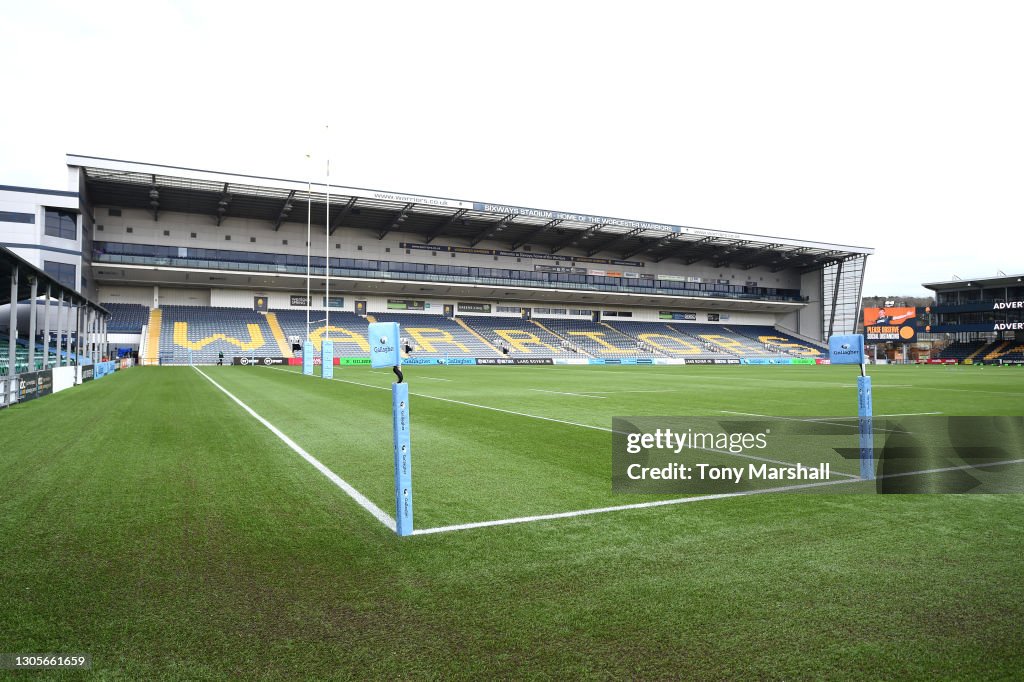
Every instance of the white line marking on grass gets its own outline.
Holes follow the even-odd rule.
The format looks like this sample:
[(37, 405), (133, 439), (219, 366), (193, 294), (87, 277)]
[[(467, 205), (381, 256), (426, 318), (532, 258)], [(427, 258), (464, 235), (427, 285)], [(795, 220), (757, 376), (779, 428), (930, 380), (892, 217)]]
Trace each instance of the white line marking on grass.
[[(658, 507), (770, 493), (862, 482), (858, 477), (854, 480), (826, 481), (742, 492), (716, 494), (589, 509), (566, 512), (460, 524), (414, 530), (412, 535), (425, 535), (472, 529), (575, 517), (628, 510)], [(960, 470), (1024, 463), (1024, 458), (991, 463), (974, 464), (884, 475), (878, 476), (878, 479), (893, 478), (946, 472)]]
[(638, 390), (624, 390), (602, 391), (581, 391), (581, 393), (590, 394), (607, 394), (630, 393), (651, 393), (674, 392), (678, 392), (683, 389), (642, 389)]
[[(873, 415), (873, 417), (879, 418), (890, 417), (913, 416), (940, 415), (945, 414), (942, 412), (921, 412), (917, 413), (897, 413)], [(856, 419), (860, 418), (857, 416), (849, 416), (847, 417), (827, 417), (827, 419), (845, 420)], [(811, 419), (807, 421), (821, 421), (816, 419)]]
[(443, 378), (429, 377), (417, 376), (416, 379), (447, 382), (451, 382), (454, 380)]
[(394, 519), (382, 510), (352, 486), (307, 452), (286, 435), (201, 370), (194, 366), (195, 370), (267, 428), (294, 451), (302, 457), (365, 509), (392, 531), (396, 530), (396, 523)]
[[(493, 411), (552, 422), (612, 433), (616, 433), (613, 429), (525, 413), (462, 401), (419, 393), (410, 392), (411, 395)], [(793, 467), (797, 466), (795, 463), (772, 459), (764, 458), (752, 455), (706, 448), (696, 448), (704, 451), (767, 462)], [(389, 390), (388, 388), (344, 379), (335, 378), (332, 380), (380, 390)], [(270, 367), (269, 369), (286, 372), (292, 374), (302, 376), (298, 372), (276, 367)], [(858, 477), (848, 474), (836, 472), (837, 475), (853, 478)]]
[[(718, 410), (723, 413), (771, 419), (775, 419), (840, 426), (853, 429), (859, 427), (859, 425), (835, 423), (837, 421), (825, 421), (825, 419), (832, 420), (841, 420), (860, 419), (860, 417), (829, 417), (813, 419), (809, 418), (800, 418), (771, 415), (725, 410)], [(944, 414), (941, 412), (924, 412), (920, 413), (885, 414), (872, 415), (873, 418), (908, 416), (937, 415)], [(892, 432), (892, 429), (875, 428), (874, 431), (885, 432)]]
[(577, 393), (557, 391), (541, 389), (532, 389), (532, 388), (528, 390), (539, 392), (542, 392), (552, 394), (566, 395), (571, 396), (588, 398), (599, 399), (605, 399), (605, 396), (593, 395), (589, 395), (581, 393)]
[[(536, 415), (483, 405), (447, 398), (420, 393), (411, 393), (411, 395), (472, 407), (541, 420), (607, 432), (613, 432), (610, 428), (574, 422)], [(381, 386), (337, 378), (332, 379), (336, 381), (381, 390), (390, 391), (389, 387)], [(304, 376), (297, 372), (277, 367), (270, 367), (269, 369), (280, 371), (299, 376)]]

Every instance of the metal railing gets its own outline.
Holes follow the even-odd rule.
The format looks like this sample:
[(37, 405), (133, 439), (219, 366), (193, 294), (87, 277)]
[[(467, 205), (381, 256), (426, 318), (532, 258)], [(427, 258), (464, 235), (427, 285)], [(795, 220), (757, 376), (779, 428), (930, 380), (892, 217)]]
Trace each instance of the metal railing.
[[(631, 286), (503, 278), (441, 274), (359, 270), (354, 269), (331, 267), (331, 276), (348, 278), (449, 283), (483, 284), (507, 287), (523, 287), (561, 290), (614, 292), (687, 298), (720, 298), (756, 301), (807, 302), (808, 298), (804, 296), (780, 296), (688, 289), (665, 288), (654, 286)], [(238, 272), (251, 272), (306, 275), (306, 266), (260, 264), (186, 258), (177, 258), (99, 253), (94, 255), (94, 263), (125, 264), (193, 268)], [(324, 267), (311, 267), (310, 275), (324, 277)]]

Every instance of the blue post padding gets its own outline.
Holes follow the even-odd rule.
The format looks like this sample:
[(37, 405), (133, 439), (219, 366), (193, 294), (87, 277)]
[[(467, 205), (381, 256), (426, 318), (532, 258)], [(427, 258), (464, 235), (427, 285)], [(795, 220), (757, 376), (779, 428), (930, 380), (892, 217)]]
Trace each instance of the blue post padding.
[(873, 428), (872, 388), (870, 376), (860, 376), (858, 380), (858, 408), (860, 443), (860, 477), (864, 480), (871, 480), (875, 479), (874, 462)]
[(865, 364), (865, 355), (864, 336), (859, 334), (853, 335), (833, 335), (829, 340), (829, 354), (831, 364), (852, 364), (861, 365)]
[(311, 340), (307, 339), (303, 345), (302, 354), (302, 366), (304, 375), (313, 375), (314, 357), (314, 347)]
[(321, 346), (321, 353), (322, 359), (321, 372), (322, 378), (327, 379), (333, 378), (334, 356), (333, 341), (327, 340), (323, 340)]
[(368, 340), (370, 351), (371, 368), (388, 368), (401, 365), (402, 361), (400, 349), (399, 324), (394, 322), (383, 322), (368, 324)]
[(413, 533), (413, 511), (409, 406), (409, 395), (408, 384), (395, 382), (392, 386), (393, 411), (394, 467), (395, 471), (396, 533), (404, 537)]

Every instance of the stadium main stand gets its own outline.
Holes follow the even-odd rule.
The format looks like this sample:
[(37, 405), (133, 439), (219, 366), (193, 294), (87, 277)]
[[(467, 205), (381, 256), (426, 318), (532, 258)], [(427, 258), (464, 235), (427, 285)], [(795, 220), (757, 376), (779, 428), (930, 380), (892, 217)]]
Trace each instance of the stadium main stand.
[(379, 322), (398, 322), (401, 326), (401, 333), (412, 345), (415, 353), (461, 357), (492, 357), (499, 353), (486, 339), (470, 327), (461, 325), (458, 321), (435, 315), (400, 313), (379, 313), (372, 316)]
[[(439, 315), (406, 313), (377, 313), (370, 320), (350, 312), (331, 312), (329, 337), (321, 310), (312, 312), (310, 335), (317, 355), (323, 338), (334, 340), (336, 357), (364, 357), (368, 351), (367, 334), (369, 320), (398, 322), (415, 356), (488, 357), (506, 354), (511, 357), (594, 358), (659, 358), (723, 359), (789, 356), (818, 357), (825, 349), (769, 326), (743, 325), (733, 326), (611, 320), (603, 324), (581, 319), (558, 319), (524, 320), (519, 317), (468, 316), (451, 319)], [(292, 342), (301, 342), (306, 336), (306, 312), (302, 310), (273, 310), (265, 315), (246, 309), (189, 307), (168, 305), (160, 309), (162, 321), (155, 326), (151, 315), (151, 332), (159, 331), (159, 361), (168, 364), (216, 362), (218, 354), (223, 351), (226, 363), (239, 356), (293, 356)], [(126, 310), (115, 304), (116, 313), (137, 320), (144, 315), (144, 306)]]
[(578, 345), (571, 344), (552, 333), (537, 322), (524, 320), (519, 317), (501, 317), (467, 316), (459, 319), (499, 350), (511, 357), (587, 358), (588, 354), (579, 349)]
[(267, 321), (263, 315), (252, 310), (232, 308), (215, 308), (169, 305), (160, 307), (162, 315), (159, 345), (160, 363), (165, 364), (216, 363), (220, 352), (224, 353), (225, 363), (230, 363), (233, 357), (266, 356), (281, 356), (281, 350)]

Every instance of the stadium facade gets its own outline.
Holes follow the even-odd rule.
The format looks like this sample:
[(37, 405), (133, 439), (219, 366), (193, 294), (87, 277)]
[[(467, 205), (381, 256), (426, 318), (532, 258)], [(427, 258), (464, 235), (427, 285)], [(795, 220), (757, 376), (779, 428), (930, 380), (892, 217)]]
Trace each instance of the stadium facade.
[[(468, 351), (529, 355), (533, 337), (560, 353), (621, 355), (633, 347), (638, 355), (671, 356), (675, 347), (663, 337), (666, 322), (679, 332), (683, 345), (696, 343), (707, 357), (742, 357), (748, 339), (753, 350), (780, 353), (792, 343), (818, 347), (833, 334), (852, 333), (857, 325), (865, 264), (871, 248), (721, 231), (569, 212), (244, 175), (69, 154), (67, 190), (0, 187), (0, 244), (84, 297), (113, 312), (108, 340), (112, 346), (148, 349), (155, 361), (171, 346), (179, 353), (223, 352), (289, 354), (295, 338), (313, 330), (301, 322), (307, 314), (318, 321), (349, 321), (351, 333), (369, 316), (431, 315), (442, 321), (440, 334), (413, 337), (413, 345), (429, 352), (458, 354), (465, 344), (443, 349), (451, 333), (477, 344)], [(488, 318), (529, 322), (528, 330), (492, 324)], [(282, 318), (267, 325), (244, 314), (255, 310)], [(307, 299), (307, 271), (313, 276)], [(312, 235), (307, 265), (307, 232)], [(325, 258), (331, 273), (325, 282)]]
[(971, 364), (1024, 364), (1024, 274), (972, 279), (955, 279), (950, 281), (927, 283), (922, 285), (935, 293), (935, 304), (932, 308), (929, 331), (934, 334), (947, 334), (951, 341), (942, 351), (941, 358)]

